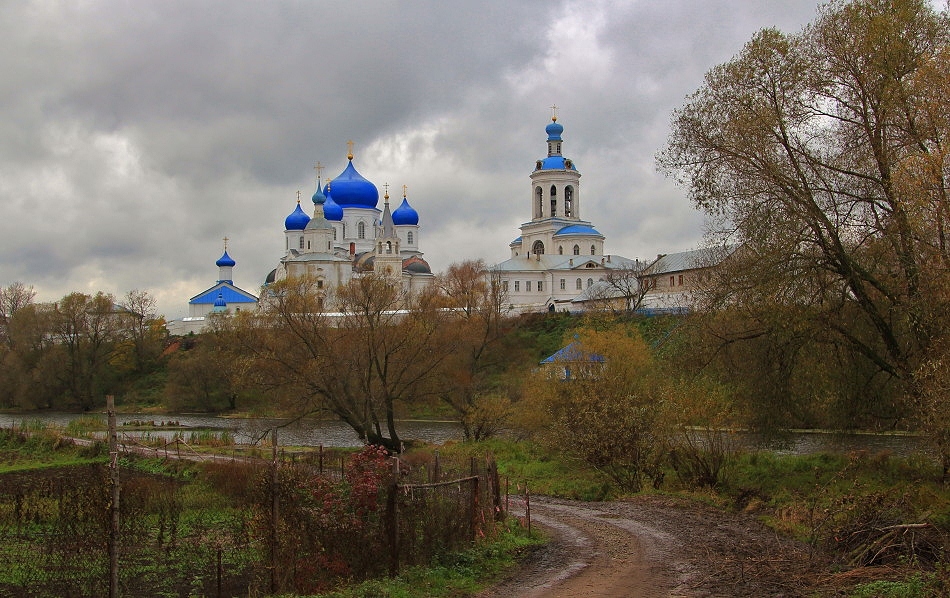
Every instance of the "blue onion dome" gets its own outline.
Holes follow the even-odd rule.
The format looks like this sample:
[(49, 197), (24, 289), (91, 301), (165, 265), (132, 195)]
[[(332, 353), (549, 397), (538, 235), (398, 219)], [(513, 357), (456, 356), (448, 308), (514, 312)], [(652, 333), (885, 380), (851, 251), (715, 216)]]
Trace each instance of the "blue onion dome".
[[(333, 198), (340, 207), (376, 208), (379, 197), (378, 190), (375, 185), (358, 173), (352, 163), (352, 157), (343, 172), (332, 180)], [(324, 187), (324, 195), (328, 194), (328, 188)]]
[(214, 302), (213, 307), (217, 308), (221, 308), (226, 307), (226, 302), (223, 296), (223, 292), (219, 292)]
[(214, 263), (218, 267), (231, 267), (235, 266), (236, 262), (229, 255), (225, 249), (224, 254)]
[(561, 134), (563, 131), (563, 126), (555, 121), (557, 120), (552, 118), (552, 122), (546, 126), (545, 130), (548, 135), (548, 141), (561, 141)]
[(418, 225), (419, 221), (419, 217), (417, 211), (409, 205), (407, 198), (404, 196), (401, 204), (396, 210), (392, 212), (392, 217), (394, 225)]
[(309, 222), (310, 218), (301, 208), (299, 201), (298, 202), (296, 208), (285, 220), (285, 230), (304, 230), (306, 226)]
[(327, 200), (326, 196), (321, 190), (319, 184), (316, 190), (312, 197), (312, 201), (314, 205), (323, 205)]
[(324, 189), (325, 202), (323, 207), (324, 213), (324, 217), (329, 221), (342, 221), (343, 217), (343, 209), (340, 205), (336, 203), (329, 189), (329, 184)]

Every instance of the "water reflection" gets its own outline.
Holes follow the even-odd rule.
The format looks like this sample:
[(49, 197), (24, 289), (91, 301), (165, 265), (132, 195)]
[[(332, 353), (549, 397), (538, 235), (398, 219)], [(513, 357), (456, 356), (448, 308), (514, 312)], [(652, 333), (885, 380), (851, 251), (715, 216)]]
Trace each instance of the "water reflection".
[[(798, 431), (767, 440), (751, 434), (744, 435), (741, 442), (745, 447), (769, 450), (781, 454), (845, 453), (854, 451), (885, 452), (900, 456), (908, 456), (915, 453), (932, 453), (925, 437), (909, 435), (803, 432)], [(178, 431), (157, 429), (145, 431), (122, 430), (122, 423), (140, 421), (153, 422), (158, 426), (172, 422), (187, 428), (183, 433), (187, 442), (190, 430), (227, 430), (239, 444), (269, 443), (268, 431), (276, 425), (286, 425), (286, 420), (267, 418), (232, 418), (204, 415), (117, 414), (120, 432), (128, 436), (172, 439)], [(344, 423), (334, 420), (304, 419), (278, 429), (278, 440), (281, 445), (341, 447), (359, 447), (362, 443), (356, 433)], [(405, 439), (416, 439), (435, 444), (462, 439), (462, 428), (457, 422), (401, 421), (399, 425), (400, 435)], [(100, 417), (105, 422), (105, 414), (80, 414), (37, 412), (28, 414), (0, 414), (0, 427), (10, 427), (27, 421), (36, 420), (64, 427), (72, 420), (81, 417)]]
[[(287, 420), (268, 418), (230, 418), (205, 415), (190, 415), (117, 414), (116, 418), (119, 432), (126, 437), (137, 438), (162, 438), (170, 440), (182, 430), (161, 429), (161, 427), (175, 424), (187, 428), (183, 433), (186, 442), (191, 430), (209, 430), (228, 431), (238, 444), (256, 444), (264, 438), (268, 444), (271, 439), (265, 437), (274, 426), (281, 426), (278, 431), (278, 443), (284, 446), (360, 447), (362, 443), (358, 435), (348, 426), (341, 421), (306, 419), (285, 426)], [(398, 428), (401, 437), (405, 439), (415, 439), (437, 444), (462, 438), (461, 426), (455, 422), (421, 421), (399, 421)], [(106, 414), (80, 414), (38, 412), (26, 414), (0, 414), (0, 427), (18, 426), (30, 421), (39, 421), (64, 428), (71, 420), (81, 417), (99, 417), (105, 423)], [(123, 423), (148, 422), (154, 423), (157, 428), (143, 431), (123, 429)]]

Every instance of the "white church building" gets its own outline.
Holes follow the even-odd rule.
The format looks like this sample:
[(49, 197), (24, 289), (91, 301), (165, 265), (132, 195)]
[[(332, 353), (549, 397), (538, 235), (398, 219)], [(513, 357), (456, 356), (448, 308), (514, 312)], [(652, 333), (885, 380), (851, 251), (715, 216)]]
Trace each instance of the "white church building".
[(530, 193), (526, 206), (531, 219), (520, 226), (520, 236), (510, 243), (510, 258), (491, 267), (508, 298), (509, 308), (512, 312), (551, 311), (568, 311), (582, 308), (583, 298), (612, 270), (638, 270), (641, 265), (638, 261), (605, 253), (605, 236), (596, 230), (591, 222), (582, 218), (584, 205), (580, 182), (581, 175), (575, 163), (562, 155), (562, 134), (564, 129), (555, 116), (545, 130), (547, 134), (547, 156), (537, 161), (530, 177)]

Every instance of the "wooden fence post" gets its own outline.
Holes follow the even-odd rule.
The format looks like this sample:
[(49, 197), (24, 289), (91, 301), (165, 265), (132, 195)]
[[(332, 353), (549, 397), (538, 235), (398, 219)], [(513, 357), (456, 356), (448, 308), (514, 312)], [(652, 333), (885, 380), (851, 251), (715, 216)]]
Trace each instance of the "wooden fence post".
[(399, 485), (395, 481), (390, 485), (387, 497), (387, 520), (389, 524), (390, 571), (390, 576), (395, 577), (399, 572), (399, 526), (397, 497)]
[(472, 478), (472, 490), (471, 513), (471, 541), (475, 542), (477, 538), (479, 507), (479, 496), (480, 488), (478, 475)]
[(109, 582), (109, 598), (118, 598), (118, 553), (120, 522), (119, 500), (120, 496), (117, 437), (116, 424), (116, 415), (113, 395), (107, 395), (107, 410), (109, 437), (109, 445), (112, 500), (110, 505), (111, 521), (109, 544), (110, 575)]
[(277, 592), (277, 572), (278, 518), (279, 514), (278, 509), (279, 505), (278, 492), (278, 450), (277, 429), (275, 426), (272, 430), (271, 491), (271, 537), (270, 542), (271, 546), (270, 565), (271, 570), (270, 583), (270, 590), (273, 595)]
[(531, 534), (531, 524), (530, 501), (530, 496), (527, 483), (525, 485), (525, 508), (527, 528), (529, 537)]

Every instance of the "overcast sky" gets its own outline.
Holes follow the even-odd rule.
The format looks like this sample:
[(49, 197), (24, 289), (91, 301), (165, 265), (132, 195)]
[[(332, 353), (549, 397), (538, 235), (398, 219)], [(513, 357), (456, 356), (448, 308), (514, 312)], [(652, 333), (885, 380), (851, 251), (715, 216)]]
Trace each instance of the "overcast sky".
[(228, 236), (236, 285), (255, 293), (284, 252), (283, 219), (294, 209), (299, 189), (310, 214), (317, 160), (326, 166), (323, 178), (337, 176), (346, 166), (347, 140), (354, 140), (355, 167), (380, 188), (389, 182), (395, 208), (403, 185), (420, 217), (420, 246), (435, 273), (460, 260), (481, 258), (490, 264), (506, 259), (520, 224), (530, 218), (530, 175), (536, 160), (546, 155), (546, 127), (555, 103), (563, 129), (563, 152), (581, 171), (582, 215), (607, 237), (605, 252), (643, 259), (701, 246), (704, 220), (687, 201), (685, 192), (656, 170), (654, 157), (667, 140), (671, 112), (699, 87), (706, 71), (736, 54), (756, 30), (770, 26), (794, 33), (817, 14), (815, 0), (467, 1), (289, 2), (129, 0), (121, 2), (0, 1), (0, 286), (19, 281), (35, 287), (40, 301), (54, 301), (70, 291), (124, 293), (132, 289), (149, 290), (168, 319), (186, 315), (188, 298), (215, 284), (223, 237)]

